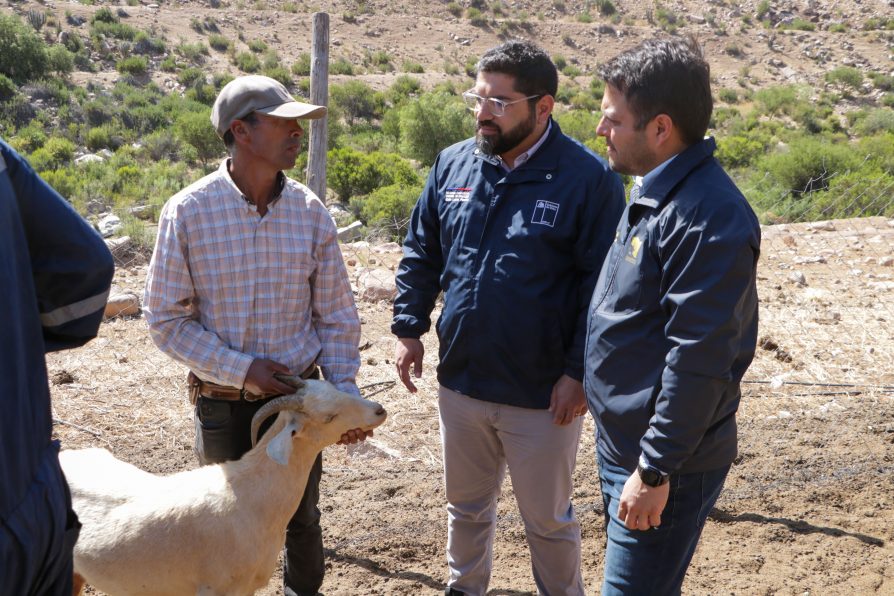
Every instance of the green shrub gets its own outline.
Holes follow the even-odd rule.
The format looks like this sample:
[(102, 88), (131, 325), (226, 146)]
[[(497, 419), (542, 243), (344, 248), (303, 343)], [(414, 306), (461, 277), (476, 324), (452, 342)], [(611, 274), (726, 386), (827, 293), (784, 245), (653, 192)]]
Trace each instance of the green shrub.
[(248, 73), (254, 73), (260, 70), (261, 65), (260, 61), (256, 55), (248, 52), (239, 52), (233, 58), (233, 64), (242, 71)]
[(890, 217), (894, 216), (894, 203), (890, 200), (891, 192), (894, 187), (894, 176), (880, 170), (862, 169), (836, 176), (829, 182), (828, 190), (816, 193), (811, 197), (814, 202), (815, 219), (845, 218), (879, 216)]
[(80, 173), (71, 167), (41, 171), (41, 176), (45, 182), (58, 192), (63, 197), (70, 200), (74, 199), (80, 192), (83, 185), (83, 178)]
[(134, 39), (133, 52), (139, 54), (160, 55), (165, 53), (166, 49), (165, 42), (161, 39), (151, 37), (146, 31), (139, 31)]
[(108, 126), (101, 126), (88, 129), (86, 136), (85, 143), (88, 149), (94, 152), (104, 148), (111, 148), (112, 143), (111, 138), (111, 128)]
[(21, 128), (16, 132), (15, 136), (10, 139), (10, 143), (19, 153), (26, 154), (31, 153), (44, 146), (47, 141), (47, 137), (40, 123), (35, 121), (30, 123), (26, 126)]
[(594, 20), (588, 10), (582, 12), (577, 15), (577, 20), (582, 23), (590, 23)]
[(405, 60), (402, 65), (402, 71), (406, 73), (412, 73), (417, 74), (424, 73), (424, 67), (420, 64), (416, 62), (409, 60)]
[(843, 66), (834, 69), (826, 73), (825, 80), (832, 84), (837, 84), (853, 90), (859, 90), (863, 82), (864, 78), (862, 72), (858, 69), (853, 67)]
[(268, 45), (264, 41), (255, 39), (248, 42), (248, 46), (251, 51), (255, 53), (262, 53), (268, 50)]
[(655, 18), (661, 28), (669, 33), (673, 33), (676, 29), (680, 19), (674, 12), (656, 3)]
[(23, 23), (18, 17), (0, 14), (0, 73), (20, 84), (32, 79), (42, 77), (47, 73), (49, 65), (46, 47), (43, 41), (32, 28)]
[(421, 95), (417, 101), (409, 102), (400, 108), (399, 123), (401, 153), (428, 166), (432, 164), (440, 150), (474, 134), (474, 122), (460, 98), (444, 93), (435, 92)]
[(459, 17), (462, 13), (463, 8), (460, 4), (455, 1), (452, 1), (447, 4), (446, 9), (449, 13), (455, 17)]
[(172, 131), (166, 130), (158, 130), (144, 137), (143, 142), (143, 146), (153, 162), (157, 162), (163, 160), (176, 160), (180, 159), (181, 141)]
[(779, 26), (780, 29), (787, 29), (803, 31), (814, 31), (816, 27), (814, 23), (800, 18), (794, 18), (791, 22), (785, 23), (780, 23)]
[(739, 98), (736, 90), (727, 88), (723, 88), (719, 90), (718, 95), (719, 99), (724, 103), (733, 104), (737, 102)]
[(868, 76), (872, 81), (875, 88), (884, 91), (890, 91), (894, 90), (894, 76), (874, 72), (870, 72)]
[(875, 17), (866, 19), (863, 26), (863, 30), (867, 31), (876, 30), (894, 30), (894, 17), (889, 18), (879, 17)]
[(487, 18), (479, 9), (474, 7), (470, 7), (467, 11), (466, 15), (469, 20), (470, 25), (477, 27), (482, 27), (487, 25)]
[(225, 149), (210, 123), (210, 111), (187, 112), (179, 115), (175, 123), (176, 134), (180, 141), (189, 146), (193, 147), (199, 160), (205, 165), (211, 160), (221, 156)]
[(119, 60), (116, 64), (116, 68), (120, 73), (135, 76), (140, 76), (145, 75), (148, 71), (148, 62), (146, 58), (142, 56), (130, 56)]
[(309, 53), (305, 52), (305, 53), (300, 54), (298, 60), (292, 64), (291, 71), (297, 76), (309, 76), (311, 73), (312, 63), (312, 59)]
[(761, 0), (757, 6), (755, 15), (758, 21), (762, 21), (769, 12), (770, 8), (770, 4), (769, 0)]
[(792, 114), (797, 106), (803, 102), (807, 102), (811, 91), (808, 88), (788, 85), (783, 86), (771, 87), (759, 90), (754, 95), (754, 100), (759, 112), (769, 115)]
[(344, 58), (339, 58), (330, 64), (330, 73), (336, 75), (343, 75), (354, 76), (354, 68), (350, 61)]
[(329, 90), (330, 96), (330, 103), (342, 111), (349, 126), (353, 125), (356, 119), (368, 120), (379, 116), (382, 110), (381, 99), (368, 85), (356, 80), (352, 80), (345, 83), (332, 85)]
[(47, 50), (47, 68), (48, 72), (53, 73), (59, 76), (66, 76), (74, 70), (75, 56), (63, 45), (50, 45)]
[(406, 75), (401, 75), (396, 78), (386, 94), (387, 101), (396, 106), (401, 104), (410, 97), (417, 94), (421, 91), (422, 87), (421, 83), (416, 78)]
[(894, 175), (894, 133), (888, 132), (876, 135), (862, 138), (858, 141), (856, 150), (859, 155), (865, 156), (866, 166), (881, 170), (887, 173)]
[(765, 148), (764, 144), (755, 138), (747, 136), (731, 136), (727, 135), (718, 139), (718, 146), (716, 157), (725, 168), (737, 168), (749, 166), (757, 159), (764, 154)]
[(50, 137), (42, 147), (36, 150), (30, 155), (29, 160), (32, 166), (36, 171), (41, 172), (45, 170), (56, 169), (69, 163), (73, 158), (76, 147), (72, 142), (67, 139), (60, 137)]
[(353, 197), (366, 195), (378, 188), (394, 184), (416, 184), (420, 182), (419, 178), (411, 164), (398, 155), (375, 152), (367, 153), (350, 148), (337, 148), (329, 151), (327, 155), (327, 172), (328, 186), (333, 189), (342, 201), (346, 202)]
[(185, 86), (192, 86), (196, 81), (200, 81), (204, 82), (205, 78), (205, 70), (195, 67), (189, 67), (179, 71), (177, 78), (179, 83)]
[(759, 160), (757, 164), (757, 171), (767, 172), (771, 179), (796, 196), (818, 190), (828, 189), (829, 180), (836, 175), (840, 175), (857, 167), (861, 158), (854, 153), (851, 147), (844, 144), (835, 144), (823, 139), (809, 137), (794, 140), (786, 151), (774, 153)]
[(617, 9), (611, 0), (596, 0), (596, 5), (600, 13), (605, 16), (610, 16), (616, 13)]
[(830, 32), (837, 33), (843, 33), (847, 32), (847, 27), (842, 23), (832, 23), (828, 29)]
[(271, 67), (264, 67), (263, 74), (278, 81), (287, 87), (291, 87), (293, 82), (291, 72), (283, 66), (273, 66)]
[(600, 116), (590, 112), (582, 110), (563, 110), (558, 113), (553, 114), (563, 133), (583, 143), (596, 139), (596, 128), (600, 120)]
[(269, 49), (263, 54), (262, 59), (262, 69), (272, 69), (281, 67), (280, 59), (278, 53), (273, 49)]
[(131, 41), (137, 37), (139, 31), (131, 26), (121, 22), (108, 8), (101, 8), (96, 12), (91, 20), (90, 31), (90, 35), (95, 38), (101, 36), (109, 37), (122, 40)]
[[(376, 190), (360, 203), (359, 207), (361, 220), (365, 222), (370, 231), (370, 235), (396, 241), (402, 241), (408, 230), (410, 215), (422, 191), (421, 184), (409, 186), (398, 184), (389, 185)], [(357, 205), (351, 205), (356, 209)]]
[(91, 24), (99, 22), (108, 23), (115, 23), (119, 21), (118, 17), (114, 14), (110, 8), (106, 7), (102, 7), (95, 11), (90, 20)]
[(887, 132), (894, 132), (894, 111), (883, 108), (877, 108), (867, 111), (864, 116), (857, 121), (854, 127), (854, 131), (860, 136), (869, 136)]
[(196, 43), (182, 43), (177, 46), (176, 50), (185, 59), (193, 63), (203, 63), (205, 56), (209, 55), (208, 47), (203, 42), (198, 42)]
[(169, 72), (175, 72), (180, 67), (177, 63), (176, 58), (172, 55), (170, 55), (165, 58), (159, 63), (159, 67), (162, 71)]
[(232, 46), (232, 42), (225, 36), (221, 34), (215, 33), (208, 36), (208, 44), (213, 49), (220, 52), (227, 52)]
[(574, 78), (582, 74), (582, 70), (577, 66), (572, 64), (567, 64), (561, 71), (564, 75), (570, 78)]
[(11, 99), (16, 95), (18, 88), (15, 82), (4, 74), (0, 74), (0, 103), (5, 102)]

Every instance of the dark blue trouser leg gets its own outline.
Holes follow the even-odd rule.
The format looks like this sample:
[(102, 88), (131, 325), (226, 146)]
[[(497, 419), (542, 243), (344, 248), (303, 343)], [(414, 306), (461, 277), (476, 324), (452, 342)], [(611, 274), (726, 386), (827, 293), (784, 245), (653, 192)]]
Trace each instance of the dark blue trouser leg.
[(671, 475), (668, 502), (661, 516), (662, 524), (656, 529), (641, 531), (628, 529), (617, 517), (618, 505), (623, 488), (631, 472), (600, 459), (599, 466), (605, 513), (607, 539), (605, 559), (604, 581), (601, 592), (603, 596), (626, 596), (644, 594), (652, 596), (678, 595), (708, 515), (721, 491), (730, 467), (701, 473)]
[(0, 519), (0, 594), (52, 596), (69, 596), (72, 592), (73, 566), (73, 550), (81, 525), (72, 509), (69, 489), (58, 462), (59, 441), (54, 441), (46, 450), (24, 500), (12, 511), (7, 519)]

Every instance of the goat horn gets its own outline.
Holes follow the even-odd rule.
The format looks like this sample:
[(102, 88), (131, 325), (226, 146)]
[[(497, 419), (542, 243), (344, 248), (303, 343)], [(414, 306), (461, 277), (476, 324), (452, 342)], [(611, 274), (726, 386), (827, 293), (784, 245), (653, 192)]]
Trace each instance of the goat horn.
[(297, 394), (293, 394), (279, 397), (265, 404), (254, 414), (251, 424), (252, 449), (257, 444), (258, 436), (258, 432), (261, 426), (267, 418), (283, 410), (292, 410), (301, 411), (303, 408), (303, 397)]
[(290, 386), (294, 389), (300, 389), (306, 385), (306, 381), (298, 375), (288, 375), (281, 373), (273, 373), (274, 378)]

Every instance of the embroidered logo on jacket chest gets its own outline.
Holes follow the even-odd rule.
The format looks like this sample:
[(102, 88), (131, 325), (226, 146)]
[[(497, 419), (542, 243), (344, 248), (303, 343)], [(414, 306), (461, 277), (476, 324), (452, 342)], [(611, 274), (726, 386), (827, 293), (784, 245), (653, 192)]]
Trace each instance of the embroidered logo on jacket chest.
[(444, 198), (445, 202), (465, 202), (469, 201), (472, 189), (469, 187), (451, 187), (446, 189)]
[(560, 205), (556, 203), (544, 200), (537, 200), (535, 208), (532, 216), (531, 223), (534, 224), (545, 225), (550, 227), (554, 227), (556, 223)]

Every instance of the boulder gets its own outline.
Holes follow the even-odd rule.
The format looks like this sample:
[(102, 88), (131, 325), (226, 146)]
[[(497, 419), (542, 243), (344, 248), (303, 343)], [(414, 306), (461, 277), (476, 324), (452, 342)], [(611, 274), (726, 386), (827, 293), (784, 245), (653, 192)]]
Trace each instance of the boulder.
[(359, 297), (362, 301), (370, 302), (393, 301), (396, 295), (397, 290), (394, 273), (388, 269), (376, 268), (368, 268), (361, 271), (358, 277), (357, 285)]
[(141, 305), (139, 297), (135, 294), (131, 293), (124, 293), (109, 297), (104, 313), (105, 318), (110, 318), (118, 316), (131, 316), (140, 314), (141, 310)]

